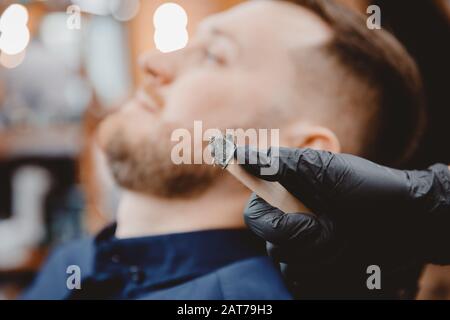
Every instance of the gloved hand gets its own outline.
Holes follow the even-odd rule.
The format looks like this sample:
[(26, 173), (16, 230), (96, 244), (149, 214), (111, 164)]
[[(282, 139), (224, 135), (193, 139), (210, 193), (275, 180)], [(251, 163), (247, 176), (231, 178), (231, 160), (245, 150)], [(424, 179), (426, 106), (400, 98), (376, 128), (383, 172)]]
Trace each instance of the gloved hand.
[[(268, 204), (253, 194), (244, 213), (246, 222), (250, 229), (269, 242), (270, 254), (283, 262), (289, 262), (307, 257), (325, 260), (332, 258), (346, 242), (355, 242), (364, 237), (374, 239), (373, 243), (377, 244), (377, 239), (389, 239), (396, 251), (390, 254), (407, 254), (414, 255), (416, 259), (426, 262), (450, 264), (450, 173), (447, 166), (440, 164), (434, 165), (423, 171), (405, 171), (388, 168), (355, 156), (308, 149), (298, 149), (280, 148), (276, 157), (271, 149), (260, 151), (251, 147), (239, 147), (237, 151), (238, 162), (250, 173), (265, 180), (279, 182), (316, 214), (316, 218), (302, 214), (286, 214)], [(260, 168), (274, 165), (278, 167), (276, 174), (269, 176), (261, 175)], [(253, 165), (250, 160), (258, 159)]]

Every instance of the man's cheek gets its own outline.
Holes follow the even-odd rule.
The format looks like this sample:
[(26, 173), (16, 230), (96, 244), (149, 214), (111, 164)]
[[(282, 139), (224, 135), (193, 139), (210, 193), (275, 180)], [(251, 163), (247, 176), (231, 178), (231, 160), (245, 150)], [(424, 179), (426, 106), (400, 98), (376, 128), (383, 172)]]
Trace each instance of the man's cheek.
[(147, 131), (151, 131), (151, 128), (155, 125), (155, 121), (153, 121), (153, 117), (149, 117), (145, 112), (138, 112), (132, 109), (128, 110), (122, 109), (103, 120), (98, 129), (97, 134), (97, 139), (101, 148), (105, 147), (109, 142), (120, 134), (126, 139), (134, 141), (145, 135)]
[(104, 150), (106, 146), (110, 140), (114, 135), (115, 132), (119, 130), (120, 124), (120, 118), (117, 113), (110, 115), (101, 122), (97, 130), (96, 135), (97, 143), (99, 144), (100, 148)]
[(215, 87), (211, 86), (205, 86), (201, 88), (194, 88), (177, 93), (170, 97), (166, 112), (166, 116), (171, 120), (182, 119), (193, 121), (194, 120), (202, 120), (218, 114), (223, 110), (229, 109), (230, 103), (230, 99), (233, 94), (232, 90), (227, 92), (223, 89), (225, 88)]

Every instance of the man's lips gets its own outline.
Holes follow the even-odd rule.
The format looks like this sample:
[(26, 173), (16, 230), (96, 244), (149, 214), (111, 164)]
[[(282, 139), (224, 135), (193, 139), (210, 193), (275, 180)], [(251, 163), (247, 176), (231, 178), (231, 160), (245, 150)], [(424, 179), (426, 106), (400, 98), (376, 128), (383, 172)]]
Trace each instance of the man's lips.
[(138, 89), (136, 92), (134, 99), (139, 105), (148, 111), (153, 113), (157, 112), (160, 108), (160, 99), (153, 96), (152, 96), (143, 89)]

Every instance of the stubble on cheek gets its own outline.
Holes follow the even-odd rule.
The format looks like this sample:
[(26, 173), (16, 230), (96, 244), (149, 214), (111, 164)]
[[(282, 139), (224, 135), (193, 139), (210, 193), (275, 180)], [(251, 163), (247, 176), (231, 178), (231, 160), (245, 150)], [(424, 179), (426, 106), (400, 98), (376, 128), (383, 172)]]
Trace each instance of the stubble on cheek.
[(112, 174), (119, 185), (127, 189), (166, 198), (191, 196), (204, 191), (213, 183), (220, 170), (207, 164), (175, 164), (171, 158), (172, 147), (175, 143), (170, 138), (172, 133), (178, 126), (162, 123), (158, 123), (150, 132), (143, 136), (137, 137), (131, 143), (129, 132), (125, 132), (124, 127), (117, 129), (109, 138), (104, 148)]

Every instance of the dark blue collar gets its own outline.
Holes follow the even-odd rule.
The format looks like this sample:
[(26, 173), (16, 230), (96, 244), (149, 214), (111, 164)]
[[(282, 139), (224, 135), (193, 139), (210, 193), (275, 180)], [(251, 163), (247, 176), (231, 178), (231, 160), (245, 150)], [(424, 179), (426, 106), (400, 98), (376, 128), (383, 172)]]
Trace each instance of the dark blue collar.
[(162, 286), (166, 283), (170, 283), (196, 277), (211, 272), (231, 263), (251, 257), (265, 255), (265, 246), (261, 240), (246, 230), (212, 230), (123, 239), (114, 238), (115, 224), (102, 231), (95, 239), (95, 252), (94, 273), (97, 278), (109, 278), (114, 276), (129, 277), (131, 281), (124, 281), (140, 287)]

